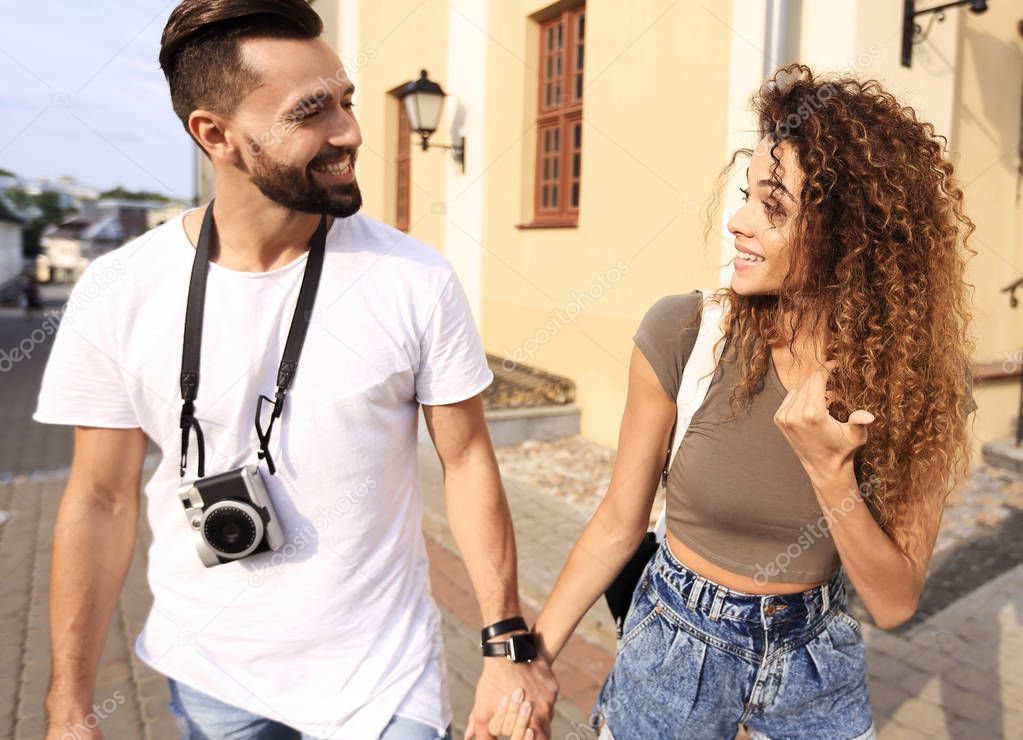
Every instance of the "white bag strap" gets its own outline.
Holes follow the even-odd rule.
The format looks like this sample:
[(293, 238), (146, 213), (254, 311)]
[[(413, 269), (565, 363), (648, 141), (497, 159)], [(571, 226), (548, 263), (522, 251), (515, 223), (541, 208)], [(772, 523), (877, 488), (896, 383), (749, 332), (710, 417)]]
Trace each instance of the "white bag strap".
[[(718, 302), (709, 300), (715, 291), (702, 289), (703, 301), (701, 322), (693, 349), (684, 367), (677, 399), (677, 421), (665, 470), (669, 471), (691, 420), (704, 401), (724, 346), (715, 346), (724, 333), (724, 306)], [(661, 509), (654, 531), (657, 541), (663, 541), (666, 529), (666, 506)], [(666, 488), (667, 474), (662, 479), (662, 485)]]

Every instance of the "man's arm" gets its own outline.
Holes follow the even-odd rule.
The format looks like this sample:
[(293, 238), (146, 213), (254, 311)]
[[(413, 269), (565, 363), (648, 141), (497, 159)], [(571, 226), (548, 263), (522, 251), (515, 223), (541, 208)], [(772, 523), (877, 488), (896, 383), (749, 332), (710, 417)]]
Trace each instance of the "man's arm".
[[(449, 525), (470, 576), (484, 625), (521, 614), (517, 587), (517, 557), (511, 516), (485, 420), (481, 395), (453, 404), (423, 407), (424, 416), (444, 472), (446, 506)], [(486, 724), (497, 709), (501, 697), (521, 686), (526, 689), (526, 699), (533, 703), (532, 727), (539, 732), (538, 737), (548, 738), (550, 720), (557, 693), (557, 683), (545, 659), (539, 655), (532, 663), (513, 663), (504, 658), (485, 658), (483, 674), (478, 685), (472, 718), (476, 725), (468, 729), (481, 738), (492, 737), (486, 730)]]
[(116, 429), (76, 426), (71, 474), (56, 516), (50, 586), (50, 625), (52, 649), (52, 677), (46, 701), (50, 737), (61, 737), (70, 721), (73, 727), (92, 712), (96, 674), (108, 628), (134, 550), (139, 509), (139, 492), (147, 438), (140, 428)]
[(424, 416), (444, 472), (446, 512), (453, 536), (465, 562), (479, 603), (482, 621), (486, 625), (520, 613), (517, 589), (517, 555), (511, 516), (484, 418), (481, 396), (477, 395), (460, 403), (438, 406), (423, 406)]

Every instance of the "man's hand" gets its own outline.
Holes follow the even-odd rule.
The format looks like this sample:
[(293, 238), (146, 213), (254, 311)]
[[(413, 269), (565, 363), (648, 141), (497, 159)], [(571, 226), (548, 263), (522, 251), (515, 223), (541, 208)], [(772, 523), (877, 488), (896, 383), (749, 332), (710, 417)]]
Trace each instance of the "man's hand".
[(488, 724), (495, 714), (505, 712), (500, 705), (503, 697), (511, 696), (519, 687), (523, 688), (525, 701), (529, 702), (531, 711), (529, 726), (533, 731), (535, 740), (549, 740), (553, 709), (558, 693), (558, 684), (549, 664), (541, 654), (529, 663), (514, 663), (502, 657), (484, 657), (484, 670), (477, 685), (474, 707), (468, 718), (465, 740), (492, 740), (495, 736), (488, 728)]

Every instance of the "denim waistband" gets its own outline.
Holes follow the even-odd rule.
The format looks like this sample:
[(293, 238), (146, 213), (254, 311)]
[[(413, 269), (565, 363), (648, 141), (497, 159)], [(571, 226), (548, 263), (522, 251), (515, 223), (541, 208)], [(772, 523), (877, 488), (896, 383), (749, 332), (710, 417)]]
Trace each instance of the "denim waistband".
[(836, 608), (845, 609), (847, 599), (844, 570), (840, 567), (827, 582), (803, 591), (790, 594), (754, 594), (730, 589), (700, 575), (680, 562), (670, 550), (666, 541), (662, 541), (650, 562), (648, 573), (655, 582), (652, 587), (666, 586), (671, 592), (671, 600), (680, 606), (705, 612), (710, 619), (724, 618), (761, 624), (769, 621), (776, 624), (791, 621), (810, 622)]

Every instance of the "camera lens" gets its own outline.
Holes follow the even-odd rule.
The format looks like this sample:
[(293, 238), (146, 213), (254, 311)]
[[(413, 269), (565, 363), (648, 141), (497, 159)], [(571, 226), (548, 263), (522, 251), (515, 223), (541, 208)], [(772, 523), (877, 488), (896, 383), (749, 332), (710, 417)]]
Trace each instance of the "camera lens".
[(262, 536), (263, 526), (256, 513), (248, 506), (222, 502), (209, 509), (203, 519), (203, 534), (209, 546), (228, 557), (238, 557), (251, 551)]

